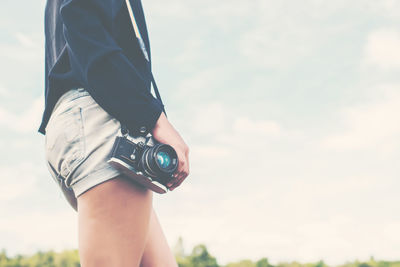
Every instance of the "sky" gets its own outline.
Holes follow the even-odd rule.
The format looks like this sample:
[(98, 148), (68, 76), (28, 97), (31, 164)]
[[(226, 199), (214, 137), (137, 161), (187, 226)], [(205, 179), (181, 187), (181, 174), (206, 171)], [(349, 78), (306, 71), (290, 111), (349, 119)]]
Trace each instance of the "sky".
[[(247, 258), (255, 260), (267, 256), (272, 263), (296, 260), (304, 262), (323, 260), (331, 265), (357, 259), (366, 260), (373, 256), (377, 259), (399, 260), (400, 238), (400, 2), (396, 0), (361, 0), (345, 1), (309, 0), (293, 1), (251, 0), (247, 1), (229, 0), (143, 0), (150, 37), (153, 70), (170, 120), (190, 146), (191, 173), (181, 187), (165, 195), (154, 195), (154, 205), (171, 247), (182, 237), (187, 254), (195, 244), (204, 243), (221, 264)], [(44, 136), (37, 132), (43, 109), (44, 77), (44, 0), (25, 1), (22, 9), (18, 1), (3, 0), (0, 12), (0, 148), (2, 152), (0, 164), (0, 246), (12, 255), (50, 249), (59, 250), (78, 247), (77, 215), (64, 198), (46, 167), (44, 151)]]

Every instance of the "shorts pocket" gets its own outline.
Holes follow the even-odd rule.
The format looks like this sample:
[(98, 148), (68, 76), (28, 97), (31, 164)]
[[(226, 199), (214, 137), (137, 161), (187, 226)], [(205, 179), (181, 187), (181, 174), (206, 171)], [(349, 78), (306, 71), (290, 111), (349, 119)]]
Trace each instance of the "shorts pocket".
[(52, 115), (46, 128), (45, 143), (46, 159), (55, 172), (64, 179), (65, 184), (68, 188), (71, 183), (71, 175), (80, 163), (84, 160), (85, 154), (85, 142), (81, 107), (76, 105), (67, 107), (63, 110), (57, 110), (57, 113), (53, 114)]

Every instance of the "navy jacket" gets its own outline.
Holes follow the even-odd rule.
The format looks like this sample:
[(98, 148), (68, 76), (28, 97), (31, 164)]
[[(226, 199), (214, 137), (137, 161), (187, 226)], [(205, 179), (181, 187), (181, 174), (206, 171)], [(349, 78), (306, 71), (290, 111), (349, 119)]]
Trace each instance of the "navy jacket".
[(129, 0), (150, 62), (147, 61), (136, 36), (125, 0), (47, 0), (45, 11), (45, 107), (41, 124), (38, 131), (43, 134), (53, 108), (61, 95), (72, 88), (84, 87), (101, 107), (127, 127), (130, 131), (135, 133), (144, 128), (148, 132), (152, 129), (164, 108), (162, 102), (151, 94), (151, 60), (149, 39), (142, 7), (140, 0)]

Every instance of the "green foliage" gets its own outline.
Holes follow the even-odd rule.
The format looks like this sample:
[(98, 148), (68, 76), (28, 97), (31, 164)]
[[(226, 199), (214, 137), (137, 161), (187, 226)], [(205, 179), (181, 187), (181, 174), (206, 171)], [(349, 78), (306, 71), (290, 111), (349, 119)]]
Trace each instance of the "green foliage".
[(263, 258), (259, 260), (256, 263), (256, 267), (272, 267), (274, 266), (270, 265), (267, 258)]
[(219, 266), (215, 257), (211, 256), (207, 249), (205, 245), (201, 244), (194, 247), (191, 254), (187, 256), (183, 255), (180, 256), (177, 260), (179, 267), (219, 267)]
[[(321, 260), (315, 263), (304, 263), (304, 264), (297, 262), (282, 262), (275, 265), (270, 264), (267, 258), (263, 258), (255, 262), (250, 261), (252, 260), (243, 260), (225, 265), (224, 267), (330, 267)], [(344, 264), (336, 267), (400, 267), (400, 262), (396, 261), (392, 262), (384, 261), (376, 261), (372, 258), (367, 262), (361, 262), (357, 261)]]
[(185, 252), (184, 251), (184, 246), (182, 237), (179, 237), (179, 238), (174, 248), (173, 249), (174, 253), (176, 258), (180, 257), (184, 257)]
[(4, 249), (0, 254), (0, 267), (80, 267), (79, 259), (79, 255), (77, 250), (66, 250), (62, 252), (58, 253), (52, 251), (44, 252), (40, 251), (31, 256), (27, 256), (17, 255), (11, 258), (7, 256), (7, 255)]
[[(315, 263), (284, 262), (274, 265), (270, 264), (267, 258), (262, 258), (257, 261), (254, 261), (247, 259), (234, 262), (222, 266), (217, 264), (217, 259), (211, 255), (204, 244), (202, 244), (195, 246), (190, 254), (185, 254), (183, 241), (180, 237), (176, 245), (173, 249), (179, 267), (330, 267), (321, 260)], [(8, 256), (5, 249), (0, 251), (0, 267), (80, 267), (79, 258), (79, 254), (77, 250), (67, 250), (60, 252), (48, 251), (46, 252), (40, 251), (32, 255), (17, 255), (13, 257)], [(376, 261), (372, 256), (369, 261), (362, 262), (356, 261), (343, 264), (335, 267), (400, 267), (400, 261)]]
[(234, 263), (230, 263), (224, 266), (227, 267), (257, 267), (257, 266), (253, 261), (249, 260), (241, 260), (241, 261)]

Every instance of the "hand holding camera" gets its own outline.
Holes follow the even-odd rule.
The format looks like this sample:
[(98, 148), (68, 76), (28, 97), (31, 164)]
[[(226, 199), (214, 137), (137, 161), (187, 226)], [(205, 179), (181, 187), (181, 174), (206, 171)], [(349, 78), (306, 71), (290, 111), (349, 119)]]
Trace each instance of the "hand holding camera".
[(152, 132), (153, 137), (159, 142), (172, 146), (175, 150), (177, 154), (178, 158), (178, 166), (176, 171), (174, 174), (174, 179), (169, 182), (168, 187), (171, 191), (180, 185), (189, 174), (189, 149), (183, 139), (180, 135), (171, 124), (168, 120), (164, 113), (161, 114)]
[(165, 193), (169, 190), (173, 190), (180, 185), (187, 176), (189, 172), (188, 153), (188, 148), (181, 137), (168, 121), (164, 113), (162, 113), (153, 130), (153, 134), (131, 136), (126, 130), (121, 130), (121, 136), (117, 136), (108, 162), (114, 167), (124, 173), (133, 180), (142, 185), (158, 193)]

